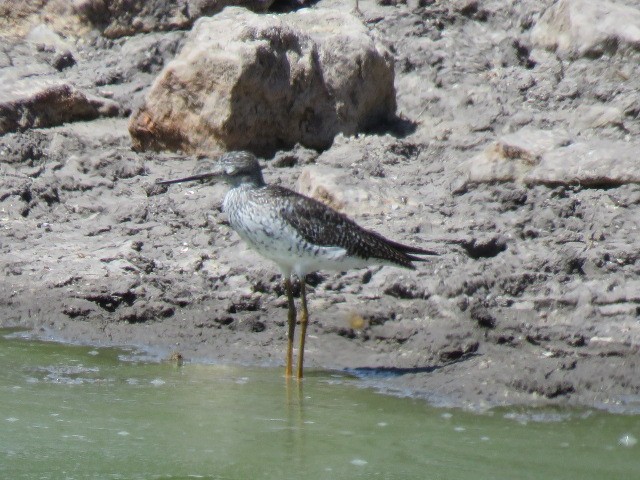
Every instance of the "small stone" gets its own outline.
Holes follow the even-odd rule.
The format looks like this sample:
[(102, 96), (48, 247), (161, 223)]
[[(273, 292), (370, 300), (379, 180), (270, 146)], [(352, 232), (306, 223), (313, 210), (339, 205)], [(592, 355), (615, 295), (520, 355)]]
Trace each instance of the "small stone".
[(543, 154), (570, 142), (568, 134), (561, 130), (541, 130), (529, 127), (524, 127), (516, 132), (502, 136), (496, 141), (487, 147), (485, 151), (474, 157), (467, 163), (468, 171), (467, 183), (477, 183), (503, 181), (517, 181), (522, 179), (534, 166), (540, 164)]

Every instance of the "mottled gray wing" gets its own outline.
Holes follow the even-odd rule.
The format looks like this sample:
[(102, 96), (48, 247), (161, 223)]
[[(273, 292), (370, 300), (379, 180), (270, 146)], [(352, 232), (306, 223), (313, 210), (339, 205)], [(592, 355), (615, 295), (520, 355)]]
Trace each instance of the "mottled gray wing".
[(389, 240), (379, 234), (362, 228), (346, 216), (320, 202), (279, 186), (270, 186), (265, 189), (265, 194), (280, 201), (280, 214), (306, 241), (319, 246), (334, 246), (344, 248), (349, 255), (366, 259), (373, 258), (389, 261), (404, 267), (413, 269), (412, 261), (425, 260), (410, 254), (435, 255), (435, 252), (405, 245)]

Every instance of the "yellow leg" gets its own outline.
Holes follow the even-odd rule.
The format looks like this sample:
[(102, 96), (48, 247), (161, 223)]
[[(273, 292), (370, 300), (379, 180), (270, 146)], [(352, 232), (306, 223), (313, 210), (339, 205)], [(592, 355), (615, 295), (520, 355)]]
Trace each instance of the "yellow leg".
[(288, 378), (292, 376), (293, 350), (293, 344), (296, 321), (296, 310), (292, 290), (290, 278), (286, 277), (284, 281), (285, 292), (286, 292), (288, 303), (288, 339), (286, 361), (285, 376)]
[(300, 322), (301, 326), (300, 341), (297, 375), (298, 380), (303, 378), (303, 370), (304, 354), (306, 334), (307, 327), (308, 321), (308, 314), (306, 296), (306, 289), (305, 278), (300, 278), (301, 298), (301, 311)]

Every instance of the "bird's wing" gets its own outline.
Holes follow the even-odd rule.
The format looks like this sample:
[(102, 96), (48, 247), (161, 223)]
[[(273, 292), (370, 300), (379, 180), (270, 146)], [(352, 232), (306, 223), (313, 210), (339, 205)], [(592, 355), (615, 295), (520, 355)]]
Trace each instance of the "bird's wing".
[(362, 228), (346, 216), (320, 202), (285, 188), (271, 185), (265, 189), (265, 193), (273, 198), (282, 199), (280, 206), (281, 217), (286, 221), (307, 241), (315, 245), (327, 247), (331, 246), (344, 248), (349, 255), (360, 257), (365, 259), (372, 258), (389, 261), (407, 268), (414, 268), (410, 262), (423, 259), (410, 254), (434, 255), (434, 252), (404, 245), (387, 239), (377, 233)]

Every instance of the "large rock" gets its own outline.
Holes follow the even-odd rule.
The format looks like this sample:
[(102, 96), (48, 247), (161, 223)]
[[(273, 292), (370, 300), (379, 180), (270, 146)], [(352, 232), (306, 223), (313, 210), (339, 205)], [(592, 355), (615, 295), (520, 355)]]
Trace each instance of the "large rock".
[(631, 48), (640, 49), (640, 8), (619, 2), (596, 0), (560, 0), (546, 11), (532, 30), (531, 38), (535, 45), (554, 50), (562, 57), (598, 56), (607, 53), (611, 53), (621, 48)]
[(111, 100), (86, 93), (65, 81), (51, 78), (26, 78), (12, 79), (10, 75), (0, 75), (0, 80), (3, 84), (3, 88), (0, 92), (0, 134), (34, 128), (55, 126), (68, 122), (80, 120), (89, 120), (104, 116), (116, 116), (119, 112), (119, 105)]
[(101, 30), (104, 36), (114, 38), (132, 35), (137, 33), (190, 28), (195, 20), (203, 16), (209, 16), (219, 12), (229, 5), (241, 6), (257, 12), (265, 11), (270, 7), (274, 0), (179, 0), (175, 1), (159, 0), (75, 0), (75, 9), (79, 14)]
[(228, 8), (213, 18), (203, 18), (197, 21), (181, 52), (159, 75), (141, 109), (132, 115), (130, 129), (134, 147), (139, 150), (181, 150), (187, 152), (246, 149), (259, 153), (270, 153), (279, 148), (292, 146), (298, 143), (311, 148), (328, 148), (338, 132), (350, 135), (395, 115), (394, 67), (391, 55), (369, 35), (366, 26), (356, 17), (343, 11), (310, 9), (284, 15), (257, 15), (240, 8)]

